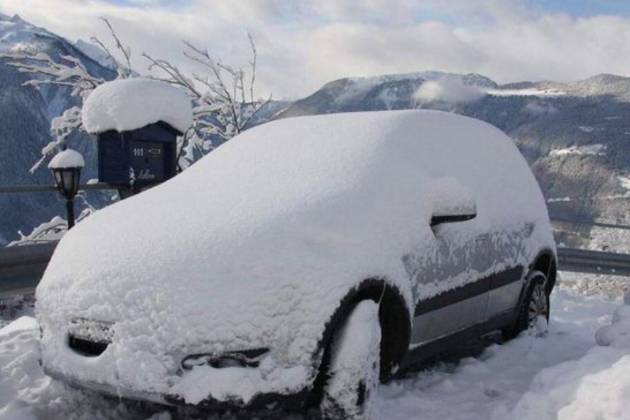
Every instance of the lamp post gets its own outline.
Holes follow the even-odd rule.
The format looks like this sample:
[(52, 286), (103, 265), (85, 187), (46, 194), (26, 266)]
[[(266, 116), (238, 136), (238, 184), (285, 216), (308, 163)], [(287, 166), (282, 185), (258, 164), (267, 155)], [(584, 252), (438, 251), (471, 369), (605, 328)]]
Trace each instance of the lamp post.
[(79, 187), (80, 176), (81, 170), (84, 166), (84, 159), (80, 153), (71, 149), (65, 149), (53, 157), (48, 166), (52, 172), (58, 191), (66, 200), (66, 206), (68, 225), (68, 230), (74, 226), (74, 199), (78, 191)]

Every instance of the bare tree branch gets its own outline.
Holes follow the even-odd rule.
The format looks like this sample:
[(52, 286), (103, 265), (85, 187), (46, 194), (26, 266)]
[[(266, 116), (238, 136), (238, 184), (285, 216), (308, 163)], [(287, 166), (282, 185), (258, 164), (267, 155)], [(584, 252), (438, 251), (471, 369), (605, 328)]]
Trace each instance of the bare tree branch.
[(251, 72), (250, 87), (250, 102), (254, 103), (255, 100), (254, 95), (254, 87), (256, 79), (257, 54), (257, 50), (252, 36), (250, 32), (248, 32), (247, 35), (250, 46), (252, 53), (252, 58), (250, 61)]
[[(100, 19), (105, 23), (109, 30), (111, 36), (115, 42), (116, 47), (122, 54), (125, 60), (126, 66), (118, 66), (118, 69), (123, 69), (126, 74), (120, 74), (121, 77), (125, 78), (130, 76), (132, 72), (131, 59), (131, 50), (129, 46), (125, 47), (120, 40), (116, 32), (111, 24), (107, 18), (101, 17)], [(113, 58), (112, 54), (106, 49), (104, 50)]]
[[(255, 93), (257, 62), (257, 52), (253, 36), (248, 32), (247, 37), (251, 55), (246, 69), (232, 66), (212, 56), (208, 50), (184, 41), (183, 56), (202, 68), (201, 73), (186, 73), (173, 63), (145, 53), (141, 55), (148, 61), (148, 68), (152, 78), (178, 87), (186, 91), (193, 101), (194, 126), (178, 142), (178, 165), (182, 170), (201, 155), (206, 154), (216, 146), (216, 142), (226, 141), (248, 128), (259, 113), (271, 101), (271, 96), (266, 100), (256, 100)], [(9, 59), (8, 64), (17, 68), (19, 72), (34, 75), (23, 84), (37, 88), (44, 85), (52, 85), (71, 89), (71, 93), (83, 102), (94, 89), (107, 81), (90, 73), (81, 60), (73, 56), (63, 55), (55, 59), (43, 53), (14, 52), (0, 55)], [(42, 149), (42, 157), (31, 170), (36, 170), (48, 157), (64, 146), (73, 133), (82, 131), (81, 104), (64, 111), (61, 115), (53, 119), (51, 126), (52, 141)], [(115, 68), (118, 78), (134, 77), (137, 73), (133, 71), (131, 49), (124, 45), (111, 23), (105, 18), (100, 18), (106, 26), (113, 41), (114, 48), (110, 48), (94, 35), (90, 40), (100, 48)]]
[[(164, 59), (155, 59), (146, 53), (142, 55), (149, 61), (149, 69), (157, 71), (153, 78), (184, 88), (195, 102), (194, 112), (195, 126), (198, 136), (218, 136), (222, 141), (226, 141), (243, 131), (269, 102), (271, 98), (261, 101), (255, 101), (255, 90), (257, 63), (257, 52), (253, 37), (248, 32), (247, 36), (251, 52), (248, 71), (234, 67), (214, 58), (207, 49), (199, 47), (188, 41), (184, 41), (184, 57), (205, 70), (207, 74), (201, 75), (192, 72), (191, 77), (186, 77), (177, 66)], [(202, 151), (207, 149), (202, 145), (203, 141), (192, 140), (186, 144), (190, 151)]]

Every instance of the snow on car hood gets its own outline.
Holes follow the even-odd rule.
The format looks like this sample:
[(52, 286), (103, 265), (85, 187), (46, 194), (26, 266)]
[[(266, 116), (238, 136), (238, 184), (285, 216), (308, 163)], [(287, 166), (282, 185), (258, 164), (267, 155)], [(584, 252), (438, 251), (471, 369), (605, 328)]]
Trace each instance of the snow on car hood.
[[(244, 132), (168, 182), (99, 211), (75, 226), (60, 242), (37, 290), (37, 310), (44, 332), (44, 361), (72, 375), (98, 381), (118, 381), (126, 386), (163, 392), (179, 380), (173, 374), (185, 354), (267, 347), (272, 350), (275, 365), (284, 368), (303, 366), (312, 374), (313, 357), (327, 321), (344, 295), (366, 278), (381, 277), (398, 286), (411, 307), (413, 297), (401, 257), (412, 248), (435, 239), (428, 225), (434, 204), (442, 194), (433, 185), (450, 185), (443, 180), (455, 177), (464, 185), (477, 188), (480, 225), (506, 223), (532, 216), (549, 225), (537, 184), (512, 142), (502, 132), (480, 121), (441, 112), (404, 111), (345, 114), (278, 120)], [(115, 323), (115, 341), (99, 359), (111, 361), (116, 368), (99, 370), (64, 353), (55, 335), (63, 334), (69, 320), (79, 317)], [(485, 167), (475, 168), (469, 160), (486, 153), (494, 154), (506, 177), (493, 183)], [(527, 180), (517, 195), (509, 182), (514, 173)], [(511, 213), (492, 205), (498, 196)], [(540, 228), (540, 241), (552, 242)]]

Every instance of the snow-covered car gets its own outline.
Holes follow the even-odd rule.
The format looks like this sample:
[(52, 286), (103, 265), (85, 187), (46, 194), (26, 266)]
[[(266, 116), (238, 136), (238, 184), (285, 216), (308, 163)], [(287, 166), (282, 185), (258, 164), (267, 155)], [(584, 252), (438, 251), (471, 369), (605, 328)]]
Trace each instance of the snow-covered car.
[(501, 329), (510, 337), (549, 316), (549, 296), (556, 278), (555, 248), (545, 203), (537, 182), (511, 139), (499, 130), (479, 120), (436, 111), (394, 111), (303, 117), (274, 121), (246, 131), (219, 148), (170, 181), (108, 207), (83, 220), (60, 241), (36, 293), (43, 365), (48, 375), (79, 386), (133, 399), (216, 408), (268, 406), (271, 402), (290, 408), (321, 407), (326, 417), (368, 418), (375, 387), (419, 360), (460, 342), (463, 338)]

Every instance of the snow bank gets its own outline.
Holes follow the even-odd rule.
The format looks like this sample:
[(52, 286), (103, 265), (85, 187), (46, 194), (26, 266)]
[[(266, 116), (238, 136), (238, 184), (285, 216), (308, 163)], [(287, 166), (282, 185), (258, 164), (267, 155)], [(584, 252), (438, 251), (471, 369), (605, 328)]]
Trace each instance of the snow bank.
[(618, 308), (613, 316), (611, 325), (602, 327), (595, 334), (596, 342), (602, 347), (596, 347), (588, 351), (585, 356), (576, 360), (563, 363), (545, 370), (538, 374), (532, 384), (529, 392), (524, 395), (511, 413), (510, 418), (518, 418), (524, 420), (627, 420), (630, 416), (630, 306), (626, 305)]
[(72, 419), (109, 420), (114, 419), (127, 420), (150, 419), (160, 419), (167, 420), (171, 418), (163, 408), (140, 407), (122, 404), (121, 402), (69, 388), (45, 375), (38, 361), (40, 356), (39, 347), (39, 328), (33, 317), (21, 317), (0, 330), (0, 420)]
[(601, 346), (608, 346), (630, 350), (630, 301), (628, 304), (618, 309), (615, 313), (611, 325), (603, 327), (596, 332), (596, 342)]
[(566, 362), (543, 371), (533, 381), (531, 389), (519, 402), (508, 418), (517, 418), (521, 420), (628, 420), (630, 412), (630, 353), (604, 348), (590, 350), (587, 355), (576, 361)]
[(48, 165), (49, 169), (77, 168), (82, 168), (86, 165), (83, 156), (78, 152), (71, 149), (66, 149), (56, 154), (51, 160)]
[(0, 329), (0, 338), (4, 337), (19, 331), (33, 329), (37, 329), (37, 323), (35, 318), (27, 316), (23, 316), (13, 321), (8, 325)]
[(89, 96), (85, 102), (82, 111), (82, 117), (83, 125), (89, 133), (97, 133), (109, 130), (124, 131), (134, 130), (159, 121), (166, 122), (174, 128), (183, 133), (191, 126), (193, 121), (191, 100), (182, 90), (169, 85), (163, 82), (142, 78), (134, 78), (130, 79), (121, 79), (105, 83), (96, 88)]

